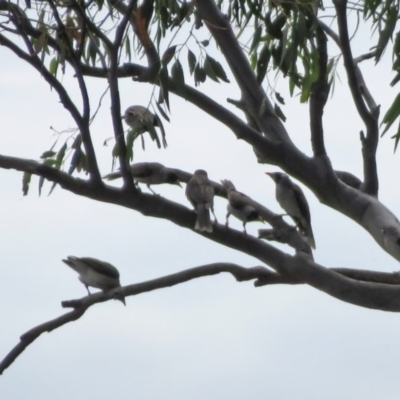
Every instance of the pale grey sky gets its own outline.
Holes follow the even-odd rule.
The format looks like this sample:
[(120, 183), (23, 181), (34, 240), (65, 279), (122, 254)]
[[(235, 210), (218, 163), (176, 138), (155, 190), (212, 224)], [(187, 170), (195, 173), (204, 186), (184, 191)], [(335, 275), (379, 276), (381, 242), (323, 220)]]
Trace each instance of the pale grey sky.
[[(237, 284), (231, 276), (222, 275), (197, 280), (175, 287), (127, 299), (127, 308), (114, 301), (92, 307), (83, 318), (49, 334), (41, 335), (0, 378), (0, 399), (11, 400), (138, 398), (142, 400), (165, 399), (292, 399), (303, 400), (364, 399), (397, 400), (400, 350), (400, 318), (398, 314), (373, 311), (343, 303), (307, 286), (254, 288), (251, 282)], [(2, 330), (0, 345), (0, 358), (4, 357), (25, 331), (65, 312), (60, 305), (61, 301), (85, 296), (85, 289), (74, 272), (60, 261), (68, 255), (95, 257), (113, 263), (120, 271), (122, 284), (140, 282), (206, 263), (228, 261), (247, 266), (260, 265), (257, 260), (214, 243), (165, 221), (145, 217), (132, 211), (78, 197), (58, 188), (47, 198), (48, 182), (40, 199), (37, 194), (37, 178), (33, 178), (28, 197), (21, 196), (21, 173), (0, 170), (1, 193), (0, 204), (2, 227), (0, 233), (1, 277), (0, 281)], [(274, 184), (263, 173), (277, 168), (256, 163), (251, 149), (219, 124), (181, 100), (172, 97), (172, 124), (166, 123), (168, 150), (159, 150), (147, 139), (145, 153), (137, 146), (135, 161), (157, 161), (189, 171), (204, 167), (212, 180), (231, 179), (239, 189), (276, 212), (280, 210), (274, 198)], [(42, 78), (0, 47), (0, 66), (1, 154), (37, 159), (55, 141), (50, 126), (60, 131), (73, 124)], [(382, 251), (366, 232), (345, 217), (319, 203), (309, 190), (304, 189), (311, 207), (313, 227), (317, 243), (316, 260), (327, 267), (363, 268), (389, 272), (399, 269), (398, 264)], [(324, 111), (327, 148), (336, 168), (361, 175), (359, 132), (363, 127), (355, 112), (342, 75), (343, 84), (337, 82), (333, 100)], [(393, 144), (388, 135), (382, 139), (378, 156), (381, 185), (380, 200), (399, 216), (400, 189), (397, 182), (399, 155), (393, 155)], [(309, 153), (308, 107), (286, 97), (287, 129), (303, 151)], [(103, 141), (112, 135), (108, 101), (106, 99), (92, 129), (102, 173), (110, 172), (110, 147), (102, 147)], [(362, 66), (375, 99), (385, 110), (395, 96), (386, 83), (390, 81), (388, 62), (376, 72), (371, 61)], [(147, 104), (152, 89), (127, 79), (120, 82), (123, 108), (133, 104)], [(238, 98), (238, 92), (231, 85), (206, 85), (206, 90), (224, 104), (227, 97)], [(189, 206), (182, 188), (159, 186), (155, 190), (164, 196)], [(225, 218), (226, 200), (216, 199), (216, 213), (221, 223)], [(94, 100), (101, 95), (100, 81), (95, 80), (90, 84)], [(263, 224), (248, 224), (248, 232), (254, 235)], [(230, 224), (240, 230), (242, 224), (231, 217)], [(70, 87), (76, 83), (65, 77), (65, 83)]]

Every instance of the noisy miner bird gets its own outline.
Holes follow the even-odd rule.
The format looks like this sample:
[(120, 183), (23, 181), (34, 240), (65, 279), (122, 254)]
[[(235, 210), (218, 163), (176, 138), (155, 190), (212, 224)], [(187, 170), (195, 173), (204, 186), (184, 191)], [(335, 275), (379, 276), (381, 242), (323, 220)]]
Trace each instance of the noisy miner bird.
[[(87, 290), (90, 296), (89, 286), (100, 289), (104, 292), (120, 287), (119, 272), (114, 266), (107, 262), (101, 261), (97, 259), (89, 257), (84, 257), (80, 258), (72, 256), (68, 256), (67, 259), (63, 259), (62, 261), (79, 274), (79, 280), (83, 283)], [(115, 298), (121, 301), (125, 306), (125, 299), (123, 295), (117, 292)]]
[(299, 228), (301, 232), (305, 234), (309, 244), (314, 250), (316, 247), (314, 237), (311, 225), (311, 217), (308, 203), (302, 190), (298, 185), (291, 181), (288, 175), (280, 172), (268, 173), (265, 173), (272, 178), (276, 184), (276, 199), (280, 205), (293, 220)]
[(226, 220), (226, 226), (228, 226), (228, 219), (231, 214), (243, 222), (244, 235), (247, 235), (246, 226), (247, 222), (257, 221), (264, 222), (253, 202), (248, 196), (240, 192), (238, 192), (232, 182), (228, 180), (222, 180), (221, 182), (224, 187), (227, 191), (228, 196), (228, 200)]
[(134, 105), (127, 108), (124, 114), (120, 117), (125, 120), (126, 124), (132, 128), (132, 130), (135, 130), (137, 135), (140, 135), (148, 131), (153, 141), (156, 141), (158, 148), (161, 148), (160, 140), (156, 131), (154, 127), (159, 127), (161, 131), (162, 141), (164, 148), (167, 148), (166, 136), (164, 128), (162, 123), (159, 117), (149, 111), (146, 107), (138, 105)]
[[(151, 189), (150, 185), (161, 184), (165, 183), (174, 185), (181, 186), (178, 176), (175, 171), (172, 170), (159, 163), (155, 162), (144, 162), (140, 163), (130, 164), (130, 171), (135, 181), (141, 183), (145, 183), (150, 191), (154, 194), (157, 194)], [(117, 171), (107, 174), (102, 178), (109, 180), (114, 180), (122, 177), (121, 171)]]
[(206, 171), (200, 169), (195, 171), (193, 175), (187, 183), (186, 190), (186, 195), (188, 199), (193, 206), (197, 214), (197, 218), (195, 224), (195, 230), (201, 231), (212, 232), (213, 230), (213, 225), (210, 218), (210, 209), (215, 217), (215, 221), (217, 221), (213, 209), (214, 188), (209, 179)]

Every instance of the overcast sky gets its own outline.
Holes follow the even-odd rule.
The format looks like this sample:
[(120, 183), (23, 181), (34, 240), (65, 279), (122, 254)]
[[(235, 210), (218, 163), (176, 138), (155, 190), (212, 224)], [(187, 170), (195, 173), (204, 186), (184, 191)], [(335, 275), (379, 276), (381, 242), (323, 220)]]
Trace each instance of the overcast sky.
[[(238, 283), (228, 274), (200, 279), (171, 288), (127, 298), (127, 308), (115, 300), (94, 306), (79, 320), (41, 337), (28, 348), (0, 378), (0, 398), (5, 400), (82, 399), (108, 400), (112, 398), (165, 399), (268, 399), (327, 400), (344, 398), (397, 400), (399, 391), (400, 318), (398, 314), (369, 310), (344, 303), (310, 287), (269, 286), (255, 289), (252, 282)], [(63, 314), (60, 301), (83, 297), (86, 291), (74, 272), (60, 261), (68, 255), (96, 257), (114, 264), (120, 271), (122, 285), (144, 281), (203, 264), (221, 261), (234, 262), (247, 267), (261, 264), (255, 259), (212, 242), (166, 221), (148, 218), (130, 210), (81, 198), (58, 188), (48, 197), (49, 183), (45, 184), (43, 196), (39, 198), (37, 189), (38, 179), (33, 177), (28, 197), (23, 197), (21, 189), (22, 173), (0, 170), (1, 194), (0, 252), (1, 256), (0, 303), (1, 329), (0, 358), (4, 357), (17, 343), (21, 334), (32, 327)], [(278, 170), (271, 166), (257, 164), (251, 148), (238, 140), (223, 126), (182, 100), (171, 97), (172, 115), (171, 124), (165, 123), (169, 148), (160, 150), (147, 138), (145, 153), (139, 143), (135, 148), (135, 161), (156, 161), (192, 172), (198, 168), (206, 168), (212, 180), (231, 179), (237, 188), (276, 212), (281, 212), (274, 198), (274, 184), (263, 172)], [(1, 154), (38, 160), (41, 153), (51, 147), (56, 137), (50, 126), (59, 131), (73, 126), (72, 120), (42, 78), (5, 49), (0, 47), (0, 66)], [(309, 190), (304, 189), (310, 205), (317, 248), (314, 259), (327, 267), (359, 268), (390, 272), (399, 269), (397, 262), (384, 253), (364, 230), (345, 217), (319, 203)], [(362, 175), (359, 132), (364, 127), (355, 112), (343, 76), (326, 108), (324, 117), (327, 148), (335, 168)], [(388, 134), (381, 141), (379, 152), (380, 200), (399, 216), (400, 189), (398, 184), (399, 154), (393, 154), (393, 142)], [(286, 126), (296, 144), (309, 155), (310, 149), (307, 106), (285, 96)], [(384, 111), (396, 95), (389, 90), (391, 58), (388, 54), (387, 61), (376, 71), (371, 60), (362, 65), (370, 89)], [(112, 144), (105, 148), (102, 143), (112, 135), (108, 99), (104, 102), (92, 129), (102, 174), (110, 173)], [(120, 82), (123, 109), (133, 104), (148, 105), (152, 88), (126, 79)], [(239, 99), (239, 94), (234, 85), (207, 84), (201, 87), (224, 105), (228, 97)], [(163, 196), (189, 206), (182, 188), (157, 186), (155, 190)], [(93, 79), (90, 83), (93, 110), (105, 86), (103, 82)], [(216, 198), (216, 214), (221, 223), (226, 218), (226, 200)], [(256, 235), (261, 223), (248, 224), (248, 234)], [(63, 78), (69, 89), (76, 90), (76, 81)], [(241, 229), (241, 223), (231, 218), (231, 226)]]

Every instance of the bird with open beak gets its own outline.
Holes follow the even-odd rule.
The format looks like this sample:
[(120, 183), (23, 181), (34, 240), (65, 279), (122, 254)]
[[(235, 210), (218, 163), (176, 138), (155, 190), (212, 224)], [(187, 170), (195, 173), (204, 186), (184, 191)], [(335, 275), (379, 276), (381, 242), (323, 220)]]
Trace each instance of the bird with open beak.
[(314, 249), (316, 248), (315, 241), (311, 225), (311, 219), (309, 206), (306, 198), (302, 190), (298, 185), (291, 181), (288, 175), (280, 172), (275, 172), (271, 173), (267, 172), (266, 174), (272, 178), (276, 185), (276, 199), (284, 211), (291, 217), (302, 233), (304, 233), (310, 246)]
[(231, 214), (243, 222), (243, 233), (247, 236), (246, 225), (248, 222), (257, 221), (264, 222), (253, 202), (248, 196), (236, 190), (236, 189), (232, 182), (228, 180), (222, 180), (221, 182), (224, 187), (227, 191), (228, 196), (228, 200), (226, 220), (226, 226), (228, 226), (228, 219)]
[[(112, 264), (90, 257), (84, 257), (80, 258), (72, 256), (68, 256), (67, 259), (63, 259), (62, 261), (79, 274), (78, 279), (83, 283), (87, 290), (90, 296), (89, 286), (100, 289), (104, 292), (121, 287), (119, 278), (120, 276), (119, 271)], [(122, 293), (115, 292), (115, 299), (119, 300), (125, 305), (125, 299)]]
[(159, 117), (148, 110), (146, 107), (138, 105), (134, 105), (126, 108), (124, 115), (121, 116), (121, 119), (124, 119), (126, 124), (135, 131), (137, 136), (138, 136), (146, 132), (148, 132), (153, 141), (156, 141), (158, 148), (161, 148), (161, 143), (156, 130), (155, 131), (155, 127), (159, 127), (161, 132), (162, 139), (162, 143), (165, 149), (167, 147), (166, 136), (164, 128), (162, 123)]
[[(142, 183), (146, 184), (149, 190), (154, 194), (156, 194), (150, 186), (152, 185), (165, 184), (178, 185), (176, 186), (182, 187), (180, 183), (179, 178), (175, 171), (172, 170), (159, 163), (155, 162), (143, 162), (131, 164), (129, 168), (133, 178), (135, 182)], [(114, 180), (122, 177), (121, 171), (117, 171), (107, 174), (102, 178), (109, 180)]]

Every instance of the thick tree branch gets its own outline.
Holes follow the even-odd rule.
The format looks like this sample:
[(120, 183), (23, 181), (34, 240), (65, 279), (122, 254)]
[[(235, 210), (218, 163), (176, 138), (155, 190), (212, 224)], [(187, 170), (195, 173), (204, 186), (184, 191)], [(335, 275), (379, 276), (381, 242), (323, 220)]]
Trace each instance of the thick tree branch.
[[(231, 273), (235, 278), (239, 282), (260, 278), (267, 280), (269, 276), (274, 273), (263, 267), (245, 268), (235, 264), (225, 263), (216, 263), (192, 268), (184, 271), (152, 280), (116, 289), (122, 291), (125, 297), (132, 296), (155, 290), (173, 286), (198, 278), (218, 274), (224, 272)], [(82, 317), (88, 308), (95, 304), (109, 300), (114, 298), (114, 290), (105, 293), (101, 292), (96, 293), (78, 300), (64, 301), (61, 305), (66, 308), (74, 308), (74, 310), (68, 313), (39, 325), (29, 330), (20, 337), (20, 341), (6, 356), (0, 363), (0, 375), (21, 355), (23, 351), (43, 333), (50, 332)]]
[[(221, 225), (217, 223), (212, 233), (196, 233), (228, 247), (252, 256), (271, 267), (279, 274), (285, 277), (293, 277), (333, 296), (344, 301), (361, 306), (389, 311), (400, 311), (400, 289), (395, 289), (389, 285), (355, 281), (327, 269), (313, 262), (312, 257), (303, 252), (298, 252), (296, 256), (291, 256), (258, 239)], [(32, 161), (0, 156), (0, 168), (11, 168), (39, 175), (58, 183), (64, 188), (76, 194), (100, 201), (122, 206), (139, 212), (145, 215), (168, 220), (180, 226), (194, 231), (195, 213), (188, 208), (164, 198), (143, 193), (135, 194), (108, 186), (98, 187), (82, 180), (73, 178), (66, 174), (53, 168)], [(383, 247), (396, 258), (400, 260), (400, 245), (396, 245), (398, 237), (391, 238), (381, 232)], [(381, 222), (392, 216), (389, 211), (375, 199), (370, 196), (372, 212), (381, 213), (378, 217)], [(358, 193), (355, 189), (347, 188)]]
[[(281, 121), (275, 113), (272, 105), (261, 86), (257, 82), (255, 75), (241, 47), (232, 30), (231, 26), (227, 17), (222, 14), (213, 0), (197, 0), (196, 6), (208, 28), (222, 52), (240, 88), (243, 100), (248, 108), (250, 113), (255, 120), (259, 121), (259, 124), (264, 134), (273, 140), (283, 142), (288, 146), (294, 146)], [(265, 104), (265, 110), (260, 117), (261, 104)]]
[(348, 83), (356, 108), (366, 127), (366, 136), (362, 141), (362, 150), (364, 165), (364, 183), (361, 190), (373, 196), (378, 196), (379, 186), (376, 161), (376, 153), (379, 137), (379, 128), (378, 124), (379, 108), (369, 110), (364, 101), (363, 92), (361, 88), (359, 79), (361, 72), (357, 73), (357, 68), (352, 55), (349, 35), (348, 31), (347, 14), (347, 0), (334, 0), (334, 4), (337, 14), (340, 43), (340, 47), (342, 51), (345, 67), (348, 79)]
[[(196, 267), (155, 279), (135, 284), (128, 285), (117, 289), (126, 297), (140, 294), (181, 284), (198, 278), (215, 275), (225, 272), (232, 274), (235, 279), (239, 282), (255, 280), (255, 286), (258, 287), (274, 284), (299, 284), (304, 283), (291, 276), (282, 276), (262, 266), (247, 268), (231, 263), (215, 263)], [(32, 343), (43, 333), (52, 331), (70, 322), (75, 321), (84, 315), (87, 309), (95, 304), (113, 299), (115, 290), (104, 293), (98, 292), (77, 300), (64, 301), (61, 303), (63, 308), (72, 308), (75, 310), (54, 319), (41, 324), (29, 330), (20, 337), (20, 341), (6, 356), (0, 363), (0, 374), (2, 374), (17, 358)], [(385, 282), (394, 285), (400, 285), (400, 273), (391, 274), (368, 271), (345, 269), (335, 269), (335, 271), (345, 276), (355, 279), (373, 282)]]
[(126, 144), (124, 134), (121, 117), (121, 110), (118, 75), (118, 69), (120, 48), (125, 30), (129, 20), (129, 15), (131, 15), (133, 10), (137, 3), (137, 0), (131, 0), (128, 6), (123, 5), (127, 8), (127, 13), (120, 22), (116, 30), (114, 41), (110, 49), (110, 68), (107, 74), (110, 88), (111, 106), (111, 113), (115, 137), (119, 150), (119, 162), (124, 184), (128, 190), (136, 191), (128, 165)]
[(321, 28), (317, 28), (316, 33), (316, 37), (318, 53), (319, 75), (317, 81), (313, 83), (310, 96), (310, 118), (311, 140), (314, 156), (326, 156), (326, 151), (324, 143), (323, 118), (323, 113), (329, 92), (329, 85), (327, 79), (327, 65), (328, 61), (327, 46), (327, 39), (324, 32)]
[(6, 356), (0, 363), (0, 374), (2, 374), (22, 353), (25, 349), (39, 337), (42, 333), (46, 332), (50, 332), (55, 329), (59, 328), (67, 323), (74, 321), (80, 318), (85, 312), (87, 308), (81, 307), (65, 314), (52, 320), (46, 322), (35, 327), (31, 329), (25, 333), (20, 337), (20, 341)]

